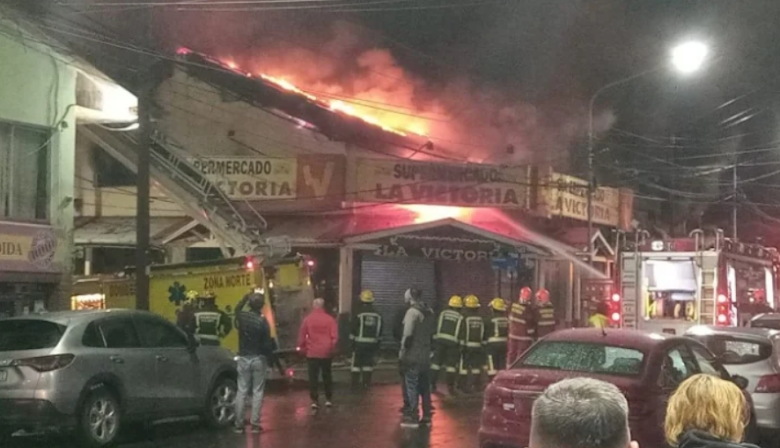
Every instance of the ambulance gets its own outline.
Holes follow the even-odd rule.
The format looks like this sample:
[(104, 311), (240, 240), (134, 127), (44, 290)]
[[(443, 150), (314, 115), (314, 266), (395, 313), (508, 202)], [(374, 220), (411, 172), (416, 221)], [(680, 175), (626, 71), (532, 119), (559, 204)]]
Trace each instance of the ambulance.
[(740, 243), (724, 238), (720, 231), (708, 236), (702, 230), (695, 230), (688, 237), (664, 240), (637, 239), (632, 249), (621, 253), (618, 277), (620, 292), (612, 298), (619, 303), (621, 311), (611, 316), (620, 326), (654, 332), (680, 335), (693, 325), (747, 326), (753, 315), (775, 309), (778, 266), (780, 262), (777, 250), (756, 244)]
[[(219, 334), (219, 344), (236, 353), (238, 346), (238, 339), (235, 327), (235, 307), (245, 295), (255, 290), (262, 291), (267, 298), (264, 313), (271, 325), (272, 336), (276, 338), (281, 353), (295, 353), (297, 331), (315, 296), (309, 275), (312, 261), (302, 256), (295, 256), (278, 259), (264, 259), (258, 256), (252, 256), (213, 261), (152, 266), (150, 274), (150, 310), (177, 324), (179, 314), (187, 305), (188, 292), (194, 291), (201, 295), (209, 293), (214, 297), (215, 311), (223, 315), (228, 323)], [(129, 272), (111, 276), (80, 277), (75, 281), (71, 303), (72, 309), (136, 308), (135, 277)]]

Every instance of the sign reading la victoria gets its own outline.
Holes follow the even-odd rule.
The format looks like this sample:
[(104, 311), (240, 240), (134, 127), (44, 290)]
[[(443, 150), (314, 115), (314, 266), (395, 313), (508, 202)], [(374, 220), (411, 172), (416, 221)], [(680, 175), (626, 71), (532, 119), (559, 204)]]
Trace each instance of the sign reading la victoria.
[(504, 167), (470, 164), (447, 164), (361, 158), (356, 163), (355, 200), (360, 202), (429, 204), (479, 207), (522, 208), (527, 206), (528, 176), (527, 167)]

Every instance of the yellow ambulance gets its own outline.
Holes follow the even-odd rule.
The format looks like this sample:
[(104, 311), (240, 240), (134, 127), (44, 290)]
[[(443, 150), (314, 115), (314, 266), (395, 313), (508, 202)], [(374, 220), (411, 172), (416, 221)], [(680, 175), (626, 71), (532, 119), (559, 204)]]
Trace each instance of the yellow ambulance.
[[(314, 294), (310, 278), (309, 263), (302, 255), (277, 259), (264, 259), (258, 256), (213, 261), (152, 266), (150, 274), (150, 310), (177, 324), (179, 314), (187, 304), (188, 293), (193, 290), (200, 295), (213, 293), (216, 310), (227, 318), (230, 325), (220, 335), (220, 345), (237, 352), (238, 341), (234, 323), (236, 304), (247, 294), (256, 289), (264, 291), (266, 298), (264, 313), (271, 324), (272, 336), (276, 338), (281, 352), (295, 352), (297, 332), (303, 318), (310, 309)], [(73, 309), (110, 308), (136, 308), (135, 278), (129, 275), (85, 277), (77, 279), (74, 285), (74, 294), (71, 301)]]

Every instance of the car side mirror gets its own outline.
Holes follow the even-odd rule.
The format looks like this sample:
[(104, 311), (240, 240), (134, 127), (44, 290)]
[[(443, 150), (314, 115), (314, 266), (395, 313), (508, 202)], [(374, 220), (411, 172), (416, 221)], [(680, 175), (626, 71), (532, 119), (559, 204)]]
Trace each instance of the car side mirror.
[(188, 344), (187, 348), (190, 353), (195, 353), (197, 349), (200, 344), (197, 338), (192, 334), (188, 334)]
[(739, 375), (733, 375), (730, 380), (742, 390), (746, 390), (747, 389), (749, 384), (748, 380), (744, 377)]

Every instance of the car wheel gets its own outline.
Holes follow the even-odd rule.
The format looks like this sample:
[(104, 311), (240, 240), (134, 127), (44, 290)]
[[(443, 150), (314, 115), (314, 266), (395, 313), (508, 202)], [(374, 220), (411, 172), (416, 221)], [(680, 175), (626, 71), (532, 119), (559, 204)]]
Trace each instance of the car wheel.
[(121, 411), (118, 400), (110, 391), (102, 387), (91, 392), (82, 405), (79, 414), (79, 421), (78, 434), (84, 445), (91, 447), (105, 447), (111, 445), (116, 439), (121, 426)]
[(207, 400), (207, 408), (205, 412), (205, 418), (207, 423), (214, 428), (223, 428), (232, 424), (235, 419), (235, 402), (237, 390), (237, 386), (234, 380), (227, 378), (219, 378), (211, 390)]

